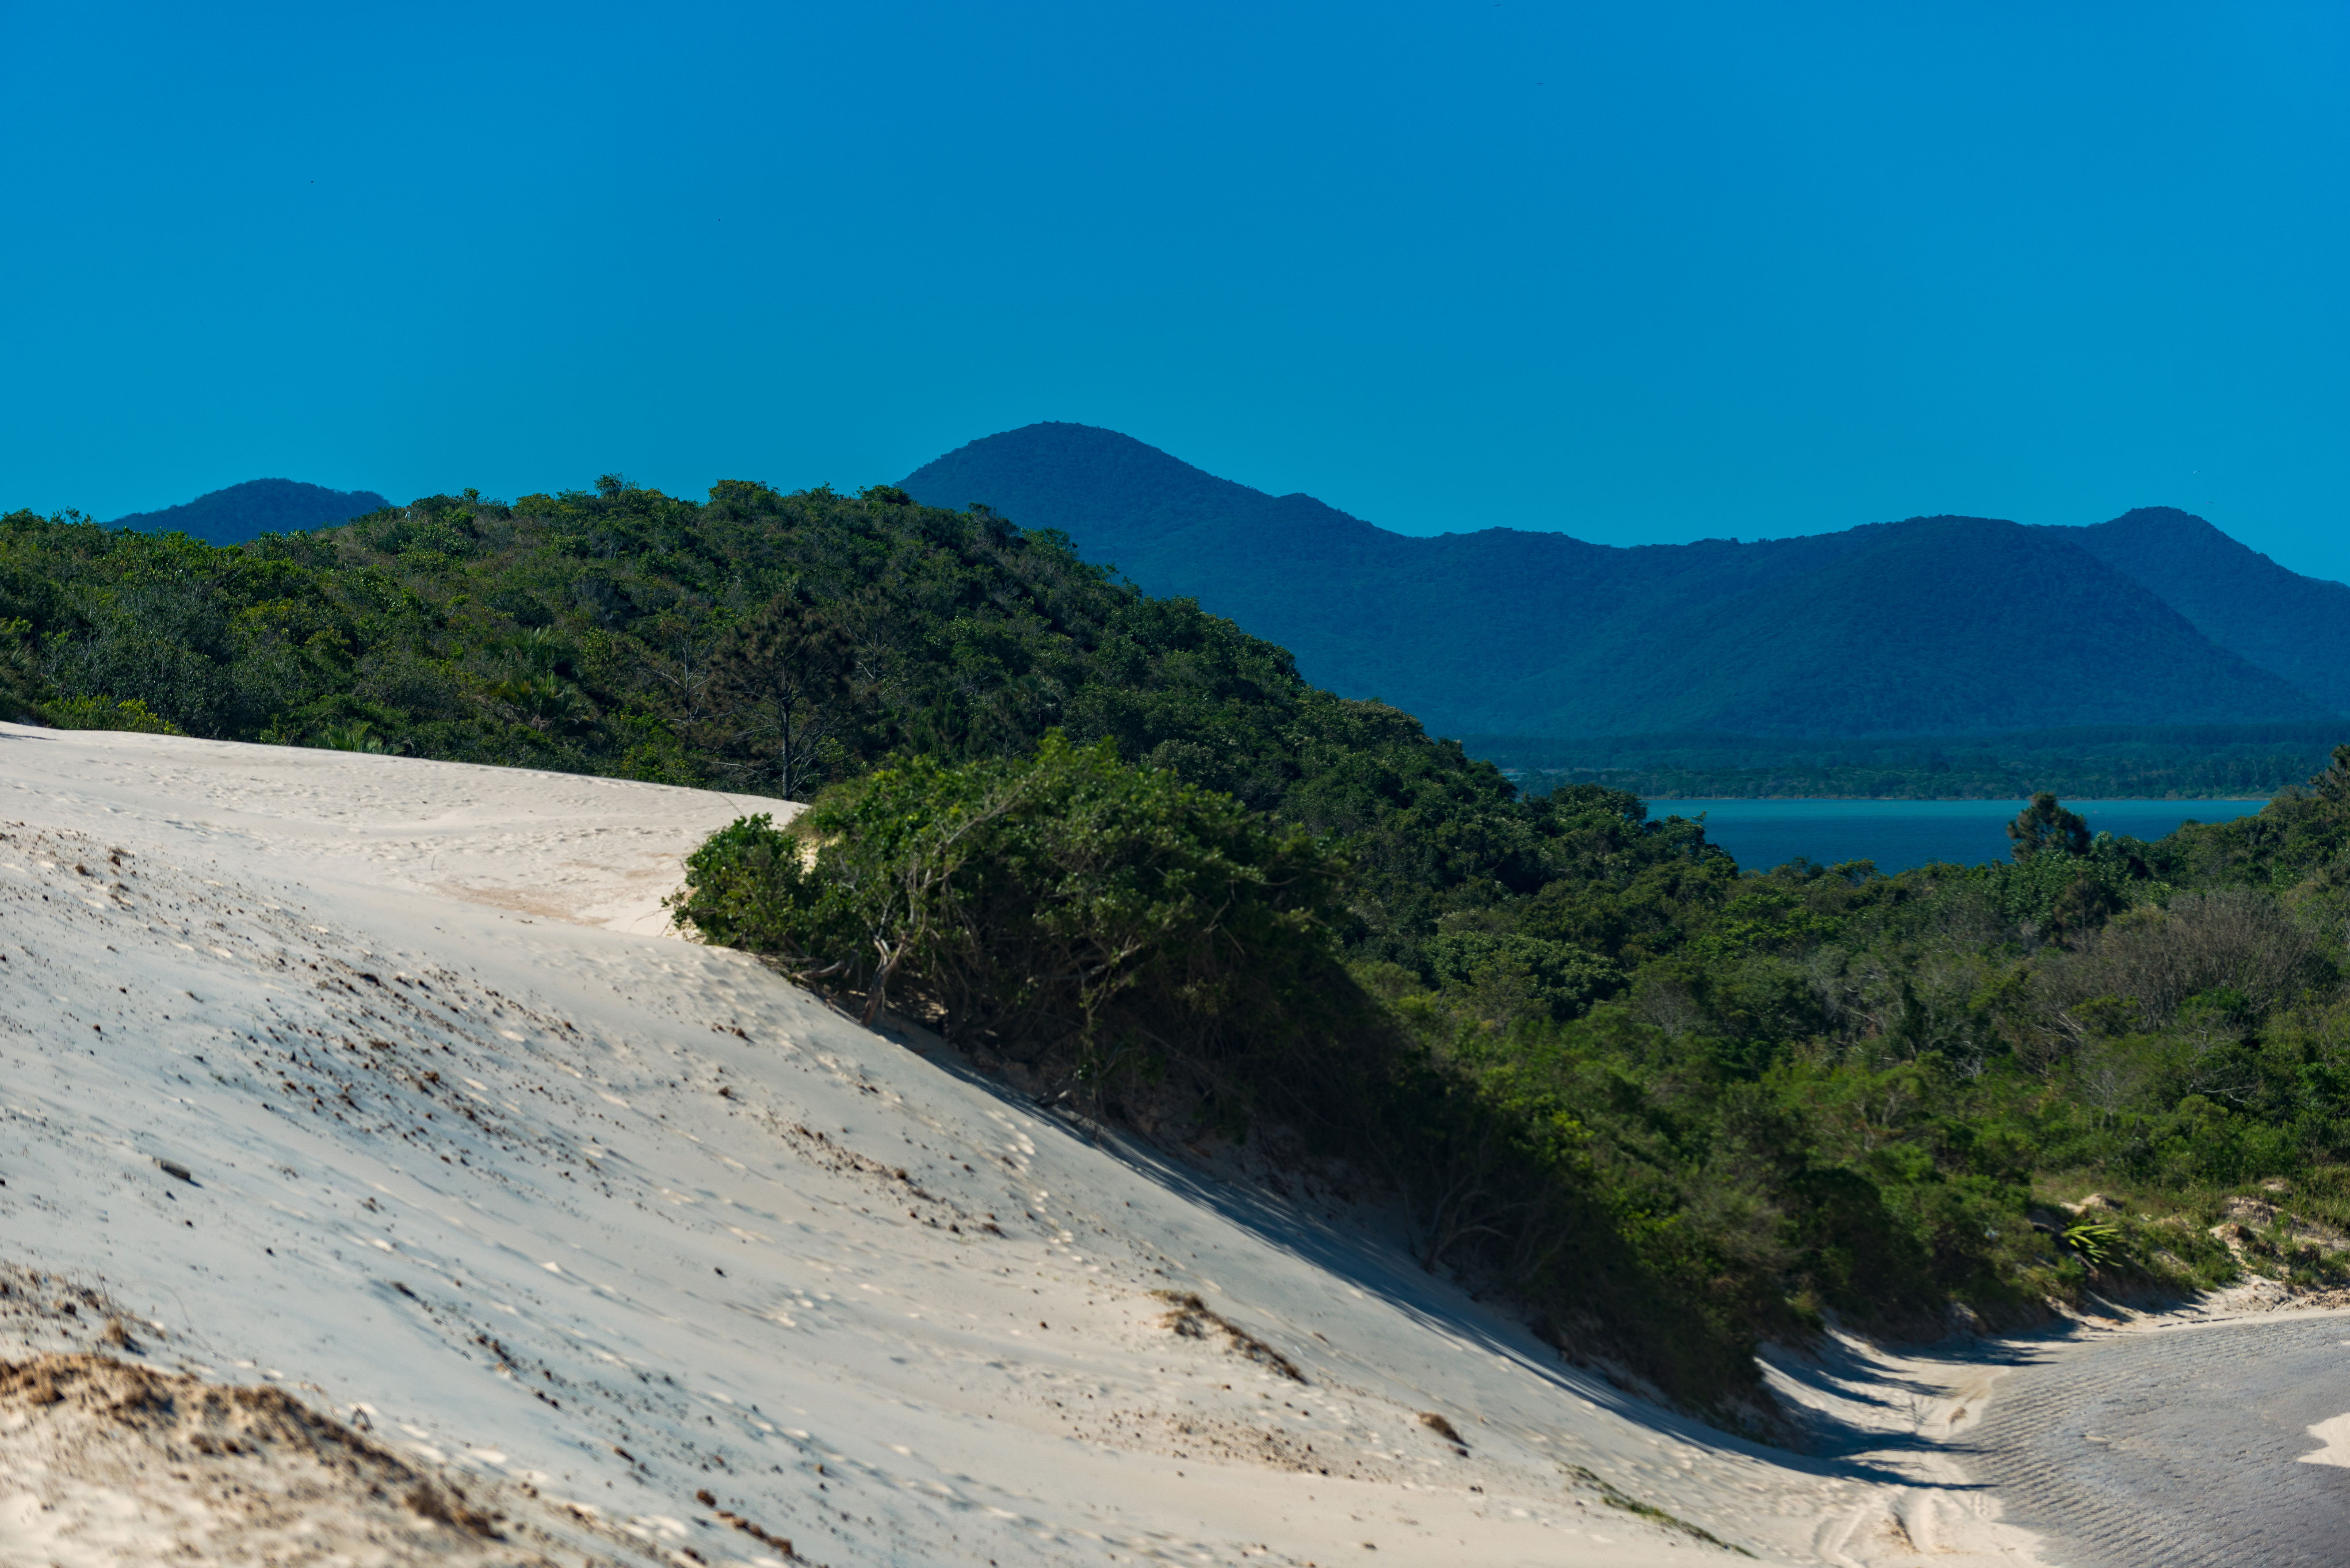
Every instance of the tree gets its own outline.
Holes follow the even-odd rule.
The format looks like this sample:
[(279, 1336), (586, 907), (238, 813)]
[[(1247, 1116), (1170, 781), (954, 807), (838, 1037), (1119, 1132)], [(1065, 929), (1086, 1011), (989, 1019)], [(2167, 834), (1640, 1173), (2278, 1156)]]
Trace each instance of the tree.
[(2093, 836), (2084, 817), (2062, 807), (2054, 793), (2041, 792), (2034, 794), (2030, 805), (2007, 826), (2006, 832), (2012, 842), (2012, 855), (2016, 861), (2028, 861), (2044, 850), (2076, 858), (2089, 853)]
[(2334, 747), (2329, 766), (2310, 781), (2310, 787), (2317, 797), (2338, 813), (2350, 808), (2350, 743)]
[(576, 686), (563, 677), (572, 654), (551, 628), (535, 628), (504, 650), (508, 670), (488, 689), (488, 695), (498, 704), (503, 716), (545, 734), (568, 732), (583, 726), (591, 717)]
[(794, 589), (785, 589), (724, 640), (712, 659), (713, 684), (734, 766), (771, 785), (775, 794), (788, 800), (821, 778), (828, 753), (836, 751), (855, 660), (852, 642), (839, 625)]
[(676, 917), (711, 940), (774, 955), (794, 975), (863, 994), (868, 1023), (897, 998), (951, 1040), (1067, 1075), (1094, 1093), (1126, 1070), (1176, 1071), (1200, 1094), (1244, 1100), (1295, 1091), (1295, 1053), (1345, 1038), (1357, 1065), (1370, 1047), (1369, 1011), (1336, 961), (1344, 863), (1325, 844), (1163, 771), (1120, 763), (1110, 742), (1076, 746), (1050, 732), (1031, 759), (944, 764), (920, 755), (829, 789), (785, 831), (749, 818), (717, 835), (690, 858)]
[(704, 616), (671, 612), (663, 614), (638, 636), (642, 668), (660, 694), (658, 701), (678, 731), (697, 740), (702, 738), (717, 695), (715, 685), (719, 669), (715, 659), (725, 640), (725, 628)]

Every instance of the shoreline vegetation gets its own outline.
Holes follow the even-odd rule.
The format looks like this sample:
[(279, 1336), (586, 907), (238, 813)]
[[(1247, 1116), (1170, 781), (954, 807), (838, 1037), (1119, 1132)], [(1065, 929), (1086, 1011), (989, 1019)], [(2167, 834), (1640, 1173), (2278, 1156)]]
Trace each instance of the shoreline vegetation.
[[(1731, 800), (1931, 802), (2025, 801), (2039, 791), (2033, 788), (2002, 789), (1987, 786), (1974, 793), (1958, 793), (1942, 788), (1908, 787), (1895, 780), (1875, 787), (1837, 789), (1834, 781), (1824, 783), (1712, 775), (1679, 778), (1660, 788), (1655, 776), (1596, 772), (1555, 774), (1504, 770), (1503, 775), (1531, 795), (1576, 784), (1617, 790), (1656, 802)], [(2270, 799), (2289, 784), (2258, 790), (2238, 788), (2137, 794), (2110, 784), (2106, 789), (2059, 787), (2049, 789), (2069, 801), (2137, 800), (2236, 802)]]
[[(1619, 775), (1604, 774), (1556, 776), (1504, 770), (1503, 776), (1532, 795), (1575, 784), (1611, 789), (1659, 803), (1716, 800), (1892, 802), (2023, 802), (2039, 791), (1983, 791), (1976, 794), (1908, 793), (1895, 788), (1844, 793), (1826, 788), (1807, 788), (1777, 781), (1758, 784), (1733, 779), (1705, 779), (1684, 783), (1678, 788), (1635, 789), (1630, 783), (1603, 782)], [(2112, 794), (2067, 789), (2050, 791), (2074, 802), (2131, 800), (2245, 802), (2272, 799), (2278, 791), (2216, 790), (2203, 793)]]
[(1809, 742), (1728, 735), (1672, 735), (1584, 740), (1470, 735), (1462, 742), (1471, 754), (1490, 761), (1530, 794), (1576, 784), (1617, 789), (1653, 800), (1721, 798), (2018, 800), (2046, 791), (2068, 799), (2267, 799), (2322, 771), (2334, 745), (2350, 738), (2350, 720), (2340, 723), (2091, 727), (1991, 736)]
[[(2183, 1293), (2259, 1271), (2306, 1288), (2350, 1281), (2334, 1238), (2350, 1232), (2350, 747), (2323, 755), (2256, 815), (2144, 842), (2094, 833), (2045, 789), (2015, 819), (2008, 861), (1879, 874), (1868, 862), (1742, 868), (1693, 822), (1654, 813), (1636, 793), (1578, 781), (1533, 794), (1397, 709), (1312, 688), (1285, 652), (1180, 599), (1152, 599), (992, 511), (924, 508), (886, 485), (851, 495), (724, 482), (695, 504), (606, 477), (594, 488), (500, 504), (470, 492), (226, 549), (19, 512), (0, 520), (0, 709), (65, 727), (133, 729), (596, 774), (812, 802), (787, 827), (751, 813), (696, 853), (678, 915), (866, 1012), (917, 1018), (1036, 1093), (1170, 1142), (1250, 1137), (1385, 1191), (1401, 1208), (1421, 1263), (1513, 1300), (1561, 1351), (1731, 1422), (1768, 1428), (1753, 1351), (1844, 1324), (1907, 1336), (2028, 1323), (2097, 1294)], [(2194, 737), (2085, 742), (2162, 747), (2161, 766), (2187, 769)], [(2210, 742), (2299, 757), (2314, 736)]]

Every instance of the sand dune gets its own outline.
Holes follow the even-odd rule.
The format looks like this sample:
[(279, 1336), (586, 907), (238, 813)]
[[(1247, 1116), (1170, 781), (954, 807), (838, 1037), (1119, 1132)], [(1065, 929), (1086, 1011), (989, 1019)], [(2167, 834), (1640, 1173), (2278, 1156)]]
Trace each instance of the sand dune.
[[(261, 1561), (785, 1563), (1651, 1563), (1730, 1554), (1838, 1563), (2031, 1562), (1936, 1442), (1981, 1400), (1980, 1369), (1868, 1359), (1792, 1363), (1774, 1376), (1819, 1419), (1839, 1457), (1805, 1459), (1683, 1421), (1566, 1365), (1513, 1322), (1415, 1268), (1374, 1221), (1212, 1179), (1203, 1168), (1045, 1116), (945, 1056), (874, 1035), (743, 956), (665, 937), (659, 905), (686, 849), (754, 802), (660, 786), (330, 753), (0, 726), (0, 1252), (17, 1284), (0, 1323), (0, 1562)], [(236, 1389), (268, 1430), (224, 1451), (204, 1391)]]

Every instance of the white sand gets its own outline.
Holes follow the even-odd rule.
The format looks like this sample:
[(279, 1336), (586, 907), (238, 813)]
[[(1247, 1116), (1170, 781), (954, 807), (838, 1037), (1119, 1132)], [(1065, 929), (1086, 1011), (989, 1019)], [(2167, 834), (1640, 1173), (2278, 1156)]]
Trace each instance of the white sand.
[[(1863, 1563), (2030, 1562), (1929, 1438), (1981, 1396), (1963, 1367), (1852, 1363), (1795, 1367), (1783, 1386), (1898, 1443), (1873, 1459), (1807, 1460), (1678, 1419), (1584, 1374), (1379, 1237), (1042, 1116), (961, 1067), (872, 1035), (745, 957), (664, 937), (659, 902), (699, 837), (757, 803), (664, 787), (323, 752), (0, 727), (0, 1257), (120, 1303), (151, 1367), (288, 1389), (515, 1515), (511, 1560), (782, 1563), (721, 1510), (823, 1563), (1653, 1563), (1729, 1554), (1612, 1505), (1575, 1468), (1767, 1560)], [(172, 1544), (224, 1554), (227, 1480), (101, 1456), (104, 1442), (0, 1399), (0, 1563), (154, 1562)], [(318, 1501), (310, 1543), (279, 1561), (418, 1562), (432, 1554), (360, 1507)], [(36, 1320), (0, 1317), (0, 1356), (93, 1346), (103, 1305), (66, 1316), (47, 1301)], [(1160, 1291), (1190, 1292), (1296, 1366), (1302, 1384), (1208, 1334), (1173, 1333)], [(1418, 1417), (1440, 1413), (1470, 1445), (1465, 1458)], [(439, 1526), (452, 1562), (484, 1547)]]

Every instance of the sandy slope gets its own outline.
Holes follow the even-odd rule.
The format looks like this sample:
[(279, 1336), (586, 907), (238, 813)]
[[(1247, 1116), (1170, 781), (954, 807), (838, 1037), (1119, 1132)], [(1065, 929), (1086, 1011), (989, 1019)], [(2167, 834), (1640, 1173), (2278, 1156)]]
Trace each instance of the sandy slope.
[[(31, 1403), (0, 1376), (0, 1563), (242, 1560), (265, 1534), (276, 1561), (784, 1561), (849, 1564), (1181, 1563), (1649, 1563), (1728, 1553), (1608, 1501), (1635, 1498), (1770, 1561), (2028, 1562), (1929, 1438), (1979, 1394), (1968, 1366), (1796, 1364), (1781, 1379), (1835, 1428), (1842, 1459), (1806, 1460), (1676, 1420), (1576, 1370), (1367, 1231), (1043, 1116), (958, 1065), (871, 1034), (743, 956), (660, 936), (659, 903), (685, 849), (746, 804), (696, 791), (339, 753), (0, 727), (0, 1258), (29, 1282), (0, 1302), (0, 1358), (75, 1350), (76, 1389), (139, 1387), (180, 1413), (133, 1419), (105, 1398)], [(498, 1538), (398, 1508), (402, 1490), (305, 1458), (325, 1437), (202, 1453), (198, 1384), (139, 1385), (125, 1367), (289, 1392), (469, 1507), (503, 1515)]]

